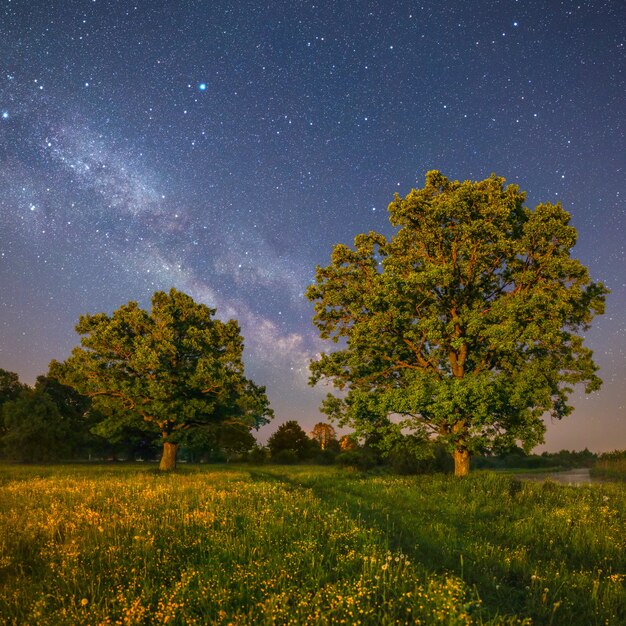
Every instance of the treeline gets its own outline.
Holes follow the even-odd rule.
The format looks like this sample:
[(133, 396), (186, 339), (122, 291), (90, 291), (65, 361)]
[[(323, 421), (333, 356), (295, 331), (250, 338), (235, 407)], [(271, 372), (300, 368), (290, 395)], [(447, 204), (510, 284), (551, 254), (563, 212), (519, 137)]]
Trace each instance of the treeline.
[(81, 460), (119, 458), (151, 458), (158, 453), (159, 445), (151, 434), (137, 427), (119, 425), (118, 429), (110, 429), (105, 433), (99, 431), (105, 416), (92, 408), (92, 401), (49, 375), (39, 376), (33, 387), (21, 383), (17, 374), (0, 369), (0, 453), (5, 459), (23, 462), (47, 462), (65, 460)]
[[(0, 455), (6, 460), (30, 463), (64, 461), (158, 461), (163, 442), (161, 433), (143, 423), (134, 424), (125, 416), (117, 420), (114, 415), (102, 413), (95, 408), (91, 400), (48, 374), (38, 377), (33, 388), (20, 382), (17, 374), (0, 369)], [(354, 434), (339, 436), (330, 424), (319, 422), (308, 434), (295, 419), (282, 424), (270, 437), (266, 445), (261, 445), (255, 438), (252, 427), (236, 420), (227, 420), (183, 431), (178, 439), (178, 460), (185, 462), (236, 462), (294, 464), (298, 463), (337, 464), (366, 470), (387, 465), (399, 473), (416, 473), (452, 470), (452, 461), (442, 446), (428, 445), (410, 436), (405, 437), (384, 449), (375, 434), (359, 439)]]
[(521, 469), (550, 469), (589, 468), (594, 466), (599, 458), (597, 454), (586, 449), (579, 451), (562, 450), (558, 452), (545, 452), (539, 455), (526, 453), (520, 447), (515, 447), (510, 450), (497, 455), (485, 456), (478, 456), (472, 459), (472, 467), (476, 469), (506, 469), (510, 468)]
[[(145, 424), (133, 425), (126, 420), (116, 421), (94, 409), (91, 400), (49, 375), (39, 376), (33, 387), (21, 383), (17, 374), (0, 369), (0, 453), (4, 459), (22, 462), (133, 460), (158, 461), (162, 444), (161, 434), (156, 430), (147, 429)], [(330, 424), (319, 422), (308, 434), (297, 421), (291, 420), (279, 426), (264, 446), (256, 440), (252, 428), (236, 421), (207, 425), (184, 432), (179, 439), (178, 460), (190, 462), (236, 462), (292, 464), (305, 463), (348, 466), (362, 470), (387, 469), (400, 474), (412, 474), (453, 471), (453, 463), (448, 451), (443, 445), (410, 436), (397, 436), (392, 443), (381, 441), (376, 432), (361, 437), (351, 434), (340, 436)], [(496, 455), (475, 457), (471, 463), (477, 469), (542, 469), (598, 466), (606, 469), (625, 464), (626, 453), (618, 452), (598, 456), (586, 449), (579, 452), (565, 450), (555, 453), (527, 454), (520, 448), (514, 448)]]
[[(115, 416), (103, 414), (94, 408), (90, 399), (49, 375), (39, 376), (33, 387), (21, 383), (17, 374), (0, 369), (0, 454), (4, 459), (22, 462), (45, 462), (71, 460), (158, 460), (162, 445), (161, 433), (143, 423), (133, 424), (126, 419), (115, 420)], [(236, 421), (221, 423), (187, 431), (180, 435), (180, 458), (191, 462), (241, 460), (258, 444), (249, 427)]]

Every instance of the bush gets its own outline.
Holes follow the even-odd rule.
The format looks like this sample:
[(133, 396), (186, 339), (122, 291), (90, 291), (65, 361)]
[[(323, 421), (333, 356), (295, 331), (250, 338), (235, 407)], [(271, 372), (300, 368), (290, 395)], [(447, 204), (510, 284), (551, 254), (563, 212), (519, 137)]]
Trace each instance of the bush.
[(298, 462), (298, 455), (296, 451), (291, 449), (284, 449), (279, 451), (274, 455), (272, 457), (272, 461), (279, 464), (288, 465), (292, 465)]
[(388, 456), (389, 465), (394, 473), (405, 475), (410, 475), (424, 473), (426, 460), (422, 458), (418, 458), (414, 451), (405, 446), (397, 445), (390, 452)]
[(337, 451), (330, 448), (326, 448), (318, 453), (315, 458), (315, 463), (322, 465), (330, 465), (334, 464), (338, 455)]
[(353, 467), (363, 471), (371, 469), (379, 463), (375, 452), (368, 448), (362, 448), (355, 450), (350, 450), (339, 454), (336, 458), (337, 463), (345, 467)]
[(266, 463), (269, 457), (269, 453), (267, 448), (257, 445), (248, 452), (247, 459), (249, 463), (256, 464), (262, 464)]
[(604, 453), (600, 455), (595, 466), (591, 470), (593, 476), (609, 479), (620, 480), (626, 480), (626, 450), (616, 450), (609, 453)]
[(451, 472), (454, 468), (454, 464), (450, 454), (443, 445), (435, 443), (431, 443), (426, 446), (414, 447), (410, 445), (403, 445), (402, 443), (393, 447), (388, 456), (390, 466), (393, 472), (403, 475), (410, 475), (441, 472)]
[(517, 453), (496, 456), (478, 456), (472, 459), (472, 467), (476, 469), (528, 469), (553, 468), (560, 465), (554, 458), (534, 455), (529, 456)]
[(290, 420), (279, 426), (277, 430), (268, 438), (268, 446), (273, 460), (276, 459), (281, 451), (291, 451), (296, 453), (297, 460), (303, 460), (311, 457), (312, 448), (316, 445), (308, 437), (296, 420)]
[(69, 453), (69, 447), (67, 443), (71, 433), (70, 424), (61, 414), (56, 404), (47, 394), (38, 390), (26, 389), (16, 400), (5, 402), (2, 408), (5, 433), (1, 440), (8, 458), (24, 462), (42, 462), (58, 460)]

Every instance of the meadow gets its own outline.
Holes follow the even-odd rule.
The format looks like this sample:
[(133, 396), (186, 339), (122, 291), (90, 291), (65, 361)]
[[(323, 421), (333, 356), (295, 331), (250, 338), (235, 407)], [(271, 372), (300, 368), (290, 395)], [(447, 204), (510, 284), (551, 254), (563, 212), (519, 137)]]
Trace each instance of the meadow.
[(146, 465), (86, 466), (0, 466), (0, 621), (9, 624), (374, 624), (547, 624), (626, 624), (626, 485), (619, 483), (576, 487), (520, 481), (510, 476), (478, 471), (463, 481), (447, 475), (403, 477), (367, 475), (331, 467), (186, 466), (173, 474), (161, 474)]

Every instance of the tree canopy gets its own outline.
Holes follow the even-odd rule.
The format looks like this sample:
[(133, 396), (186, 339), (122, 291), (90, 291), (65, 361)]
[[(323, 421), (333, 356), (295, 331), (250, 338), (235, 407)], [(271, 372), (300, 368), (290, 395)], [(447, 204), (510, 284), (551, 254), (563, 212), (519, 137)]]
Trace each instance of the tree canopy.
[(273, 460), (284, 462), (293, 462), (304, 459), (310, 454), (312, 441), (307, 436), (305, 432), (296, 420), (289, 420), (279, 426), (277, 430), (268, 438), (268, 446)]
[(367, 429), (373, 423), (439, 438), (453, 450), (457, 475), (468, 473), (470, 454), (519, 441), (528, 449), (542, 440), (545, 427), (541, 418), (547, 410), (558, 419), (572, 412), (567, 400), (575, 384), (582, 382), (589, 393), (601, 385), (591, 351), (583, 345), (582, 332), (588, 329), (594, 316), (603, 312), (607, 288), (591, 280), (586, 267), (570, 255), (578, 235), (561, 204), (542, 203), (532, 210), (524, 206), (525, 194), (495, 175), (482, 181), (450, 181), (438, 171), (430, 171), (423, 188), (411, 191), (404, 199), (397, 194), (389, 207), (390, 221), (396, 232), (389, 238), (374, 231), (356, 236), (353, 248), (341, 244), (334, 247), (329, 267), (318, 267), (315, 282), (306, 293), (315, 306), (314, 322), (322, 338), (334, 341), (338, 348), (311, 362), (311, 384), (326, 378), (342, 393), (326, 400), (322, 410), (342, 423)]
[(80, 393), (92, 398), (93, 406), (107, 417), (99, 426), (101, 432), (128, 427), (148, 429), (160, 433), (164, 443), (161, 469), (174, 469), (177, 444), (184, 431), (229, 421), (255, 426), (268, 422), (273, 415), (263, 388), (245, 377), (242, 358), (243, 340), (236, 320), (225, 322), (215, 318), (216, 310), (196, 302), (189, 296), (172, 288), (169, 293), (157, 292), (153, 295), (151, 312), (145, 311), (132, 301), (122, 306), (110, 315), (103, 313), (81, 316), (75, 330), (82, 336), (81, 343), (64, 363), (51, 363), (51, 374)]
[(40, 389), (26, 389), (14, 400), (7, 401), (2, 407), (5, 432), (2, 438), (2, 443), (7, 457), (24, 462), (32, 462), (49, 461), (64, 457), (70, 453), (72, 436), (70, 421), (63, 417), (53, 399)]
[(331, 424), (320, 422), (315, 424), (310, 434), (311, 438), (318, 443), (321, 450), (325, 450), (328, 446), (337, 441), (337, 433)]
[(21, 392), (27, 389), (27, 385), (20, 382), (17, 374), (0, 368), (0, 406), (5, 402), (17, 399)]

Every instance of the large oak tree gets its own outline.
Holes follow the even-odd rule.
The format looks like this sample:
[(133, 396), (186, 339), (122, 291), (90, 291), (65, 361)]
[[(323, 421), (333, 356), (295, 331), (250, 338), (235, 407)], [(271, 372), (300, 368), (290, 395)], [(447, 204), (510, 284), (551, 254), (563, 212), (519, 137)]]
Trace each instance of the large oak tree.
[(263, 388), (245, 378), (242, 358), (243, 340), (236, 320), (223, 322), (215, 318), (215, 309), (196, 302), (189, 296), (172, 288), (169, 293), (157, 292), (153, 295), (151, 312), (145, 311), (132, 301), (118, 309), (110, 316), (104, 313), (81, 316), (76, 330), (82, 336), (81, 343), (64, 363), (51, 363), (51, 374), (93, 400), (94, 407), (107, 415), (113, 429), (123, 425), (157, 430), (163, 438), (163, 453), (160, 466), (164, 471), (175, 468), (178, 442), (183, 432), (193, 428), (208, 427), (228, 420), (256, 426), (266, 423), (273, 415)]
[(453, 451), (456, 475), (468, 474), (471, 453), (520, 441), (527, 449), (542, 441), (545, 428), (541, 416), (548, 411), (558, 419), (572, 412), (567, 399), (574, 385), (582, 382), (589, 393), (601, 385), (591, 351), (583, 345), (583, 333), (595, 315), (603, 312), (606, 289), (601, 283), (591, 281), (586, 267), (570, 255), (578, 235), (561, 204), (541, 204), (532, 210), (524, 206), (525, 194), (495, 175), (480, 182), (449, 180), (438, 171), (430, 171), (423, 189), (413, 190), (404, 198), (397, 195), (389, 207), (390, 221), (397, 231), (389, 238), (375, 232), (357, 235), (353, 249), (339, 244), (333, 250), (329, 267), (318, 267), (315, 281), (306, 294), (315, 304), (314, 322), (323, 338), (336, 342), (339, 348), (311, 362), (312, 384), (326, 378), (343, 393), (328, 397), (323, 408), (327, 414), (358, 429), (380, 423), (438, 438), (447, 443)]

